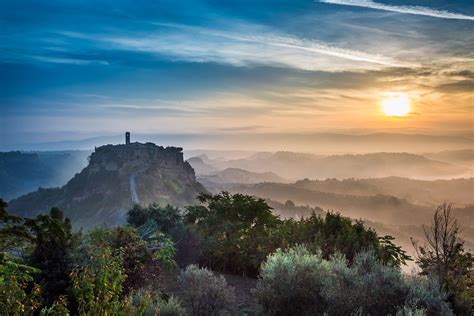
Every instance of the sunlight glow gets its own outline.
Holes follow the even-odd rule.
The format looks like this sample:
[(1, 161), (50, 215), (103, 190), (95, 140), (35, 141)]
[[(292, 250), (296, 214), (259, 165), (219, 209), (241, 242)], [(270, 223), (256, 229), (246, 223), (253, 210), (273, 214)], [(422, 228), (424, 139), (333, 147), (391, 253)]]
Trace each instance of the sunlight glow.
[(382, 102), (382, 110), (386, 116), (392, 116), (399, 117), (406, 116), (410, 111), (410, 101), (407, 95), (403, 93), (398, 93), (396, 94), (391, 94), (385, 98)]

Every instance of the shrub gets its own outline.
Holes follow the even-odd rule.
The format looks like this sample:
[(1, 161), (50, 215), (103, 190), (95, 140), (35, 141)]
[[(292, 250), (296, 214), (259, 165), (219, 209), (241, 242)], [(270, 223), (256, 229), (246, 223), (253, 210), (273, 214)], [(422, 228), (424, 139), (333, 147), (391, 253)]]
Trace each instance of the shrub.
[(182, 287), (187, 289), (186, 298), (192, 310), (192, 315), (199, 316), (211, 316), (218, 315), (235, 301), (234, 288), (227, 286), (227, 282), (223, 276), (216, 276), (209, 270), (205, 269), (201, 269), (195, 265), (190, 265), (183, 271), (179, 277), (179, 281)]
[(320, 295), (322, 284), (322, 280), (327, 272), (327, 262), (322, 259), (320, 254), (312, 254), (304, 247), (298, 246), (287, 251), (278, 250), (267, 258), (266, 262), (261, 267), (260, 274), (255, 293), (260, 303), (267, 314), (272, 315), (312, 315), (325, 310), (326, 305)]
[(417, 276), (409, 276), (407, 280), (408, 291), (405, 303), (408, 306), (412, 308), (423, 308), (430, 315), (454, 315), (447, 301), (447, 295), (442, 292), (436, 279), (429, 279), (425, 277)]
[(400, 269), (384, 265), (378, 261), (373, 251), (367, 251), (359, 254), (355, 256), (353, 264), (349, 267), (343, 256), (335, 256), (330, 262), (330, 272), (325, 280), (322, 295), (327, 302), (329, 307), (328, 310), (329, 314), (343, 315), (344, 314), (348, 315), (358, 311), (364, 314), (377, 315), (392, 315), (396, 313), (399, 307), (404, 305), (404, 299), (406, 295), (407, 288), (401, 274)]
[(132, 295), (128, 297), (128, 302), (126, 312), (129, 315), (154, 316), (154, 315), (167, 316), (181, 316), (186, 315), (186, 311), (181, 305), (179, 300), (172, 296), (165, 300), (159, 292), (155, 292), (149, 289), (141, 288)]
[(34, 283), (33, 275), (39, 272), (39, 270), (29, 266), (19, 263), (4, 253), (0, 253), (0, 310), (3, 315), (33, 315), (35, 311), (39, 308), (41, 302), (40, 297), (40, 287)]
[(178, 299), (172, 296), (167, 300), (168, 301), (162, 303), (160, 306), (160, 316), (182, 316), (186, 315), (186, 312), (184, 308)]
[(413, 308), (408, 306), (404, 306), (403, 308), (399, 309), (396, 315), (397, 316), (423, 316), (427, 315), (426, 310), (422, 309)]
[(268, 258), (261, 268), (260, 274), (255, 293), (266, 314), (273, 315), (313, 315), (317, 314), (340, 315), (395, 315), (404, 316), (433, 315), (453, 315), (449, 305), (446, 301), (446, 295), (440, 291), (437, 282), (420, 277), (408, 277), (403, 275), (398, 267), (384, 264), (377, 259), (377, 255), (372, 251), (363, 252), (356, 255), (351, 265), (343, 254), (336, 254), (328, 261), (322, 258), (322, 254), (313, 254), (304, 247), (298, 246), (285, 251), (279, 250)]
[(91, 245), (89, 252), (89, 258), (82, 266), (73, 272), (72, 279), (73, 284), (72, 291), (78, 306), (78, 313), (81, 315), (105, 315), (107, 314), (116, 315), (124, 308), (120, 299), (123, 289), (123, 285), (126, 276), (124, 275), (122, 265), (122, 257), (113, 254), (112, 250), (106, 246), (98, 247)]

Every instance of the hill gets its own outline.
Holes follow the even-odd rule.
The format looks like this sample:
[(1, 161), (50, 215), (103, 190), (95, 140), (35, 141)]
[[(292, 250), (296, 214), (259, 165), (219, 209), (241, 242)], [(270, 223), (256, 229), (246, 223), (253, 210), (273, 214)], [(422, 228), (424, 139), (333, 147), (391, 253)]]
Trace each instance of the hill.
[(252, 172), (237, 168), (228, 168), (221, 171), (216, 171), (209, 174), (200, 176), (199, 178), (209, 182), (220, 183), (241, 183), (246, 184), (253, 183), (266, 182), (287, 183), (287, 180), (279, 176), (273, 172)]
[(259, 153), (243, 159), (230, 160), (223, 162), (217, 162), (212, 166), (219, 169), (232, 168), (238, 168), (254, 172), (274, 172), (285, 178), (292, 179), (298, 179), (309, 178), (316, 179), (337, 178), (341, 179), (348, 178), (362, 178), (396, 176), (401, 177), (424, 179), (452, 178), (469, 175), (469, 168), (459, 166), (449, 163), (432, 160), (420, 155), (405, 153), (389, 153), (353, 154), (323, 156), (310, 154), (287, 152), (277, 152), (272, 154), (268, 153)]
[(412, 179), (397, 177), (386, 177), (384, 178), (354, 179), (355, 178), (340, 180), (336, 179), (316, 180), (310, 180), (306, 179), (295, 182), (295, 187), (314, 191), (329, 192), (350, 195), (360, 195), (367, 196), (379, 194), (383, 194), (395, 196), (399, 198), (408, 200), (412, 203), (421, 205), (434, 206), (441, 204), (446, 201), (454, 202), (458, 206), (474, 204), (474, 198), (473, 194), (474, 186), (474, 178), (464, 179), (438, 180), (429, 181)]
[(422, 154), (428, 158), (443, 161), (460, 165), (465, 166), (472, 168), (474, 165), (474, 149), (465, 149), (463, 150), (448, 150), (440, 152), (434, 153), (428, 153)]
[(198, 193), (206, 190), (196, 181), (194, 171), (189, 163), (183, 161), (182, 149), (174, 147), (163, 147), (150, 143), (132, 143), (125, 145), (108, 145), (99, 147), (91, 154), (88, 166), (73, 177), (67, 184), (60, 188), (41, 189), (18, 198), (10, 202), (10, 210), (14, 213), (24, 216), (31, 217), (54, 206), (60, 207), (76, 226), (116, 225), (125, 223), (126, 212), (136, 203), (148, 204), (155, 202), (164, 204), (168, 203), (178, 206), (183, 206), (193, 203)]
[(16, 151), (12, 152), (0, 152), (0, 197), (9, 200), (29, 192), (36, 190), (40, 187), (53, 187), (62, 186), (87, 164), (87, 156), (91, 153), (88, 151), (68, 151), (46, 152), (23, 152)]
[(202, 175), (209, 174), (216, 171), (216, 168), (212, 166), (204, 161), (205, 157), (192, 157), (186, 160), (192, 166), (195, 171), (197, 175)]

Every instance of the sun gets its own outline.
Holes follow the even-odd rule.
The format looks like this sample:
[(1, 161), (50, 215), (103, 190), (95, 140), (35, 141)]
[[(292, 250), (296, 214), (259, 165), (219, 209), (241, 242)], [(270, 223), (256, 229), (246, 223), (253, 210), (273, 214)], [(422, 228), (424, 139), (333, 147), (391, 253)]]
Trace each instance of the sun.
[(409, 98), (406, 94), (402, 93), (395, 94), (391, 94), (385, 98), (382, 102), (382, 109), (385, 115), (385, 116), (398, 117), (406, 116), (410, 111), (410, 102)]

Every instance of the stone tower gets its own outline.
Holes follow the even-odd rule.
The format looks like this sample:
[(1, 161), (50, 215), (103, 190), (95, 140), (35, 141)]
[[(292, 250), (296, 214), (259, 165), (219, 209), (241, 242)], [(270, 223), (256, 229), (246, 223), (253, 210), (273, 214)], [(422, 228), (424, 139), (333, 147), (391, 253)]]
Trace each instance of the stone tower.
[(129, 145), (130, 143), (130, 132), (126, 132), (125, 135), (125, 141), (126, 145)]

